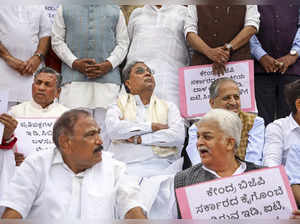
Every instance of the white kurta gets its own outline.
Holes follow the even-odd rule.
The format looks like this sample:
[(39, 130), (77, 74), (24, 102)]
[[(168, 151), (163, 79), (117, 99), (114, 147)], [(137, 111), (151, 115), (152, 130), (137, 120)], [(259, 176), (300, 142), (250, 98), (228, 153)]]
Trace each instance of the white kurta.
[(127, 57), (127, 65), (134, 61), (144, 61), (155, 73), (154, 77), (156, 82), (155, 94), (160, 98), (175, 103), (179, 108), (178, 68), (189, 65), (189, 54), (185, 39), (184, 30), (187, 14), (187, 8), (179, 5), (164, 5), (159, 9), (155, 6), (146, 5), (142, 8), (138, 8), (133, 11), (130, 17), (128, 25), (129, 38), (131, 43)]
[[(26, 61), (33, 55), (37, 48), (39, 41), (42, 37), (50, 36), (51, 32), (51, 24), (48, 16), (42, 5), (30, 6), (18, 5), (0, 6), (0, 42), (4, 45), (11, 55), (21, 60)], [(1, 77), (0, 86), (4, 86), (9, 88), (9, 101), (21, 102), (31, 99), (31, 86), (33, 78), (32, 76), (22, 76), (16, 71), (9, 67), (1, 57), (0, 59), (0, 65)]]
[[(174, 161), (180, 157), (180, 150), (179, 150), (177, 154), (164, 158), (159, 157), (153, 153), (152, 146), (176, 147), (181, 150), (185, 136), (184, 124), (176, 105), (168, 101), (168, 129), (153, 132), (151, 128), (151, 121), (147, 120), (149, 109), (149, 105), (145, 105), (141, 102), (140, 98), (137, 94), (135, 97), (137, 110), (136, 113), (136, 120), (132, 121), (121, 119), (123, 115), (116, 103), (108, 108), (105, 123), (107, 128), (108, 135), (112, 141), (112, 142), (108, 150), (114, 154), (114, 158), (126, 163), (128, 167), (128, 171), (129, 175), (146, 176), (160, 175), (164, 169), (171, 168), (173, 173), (177, 171), (181, 170), (180, 164), (175, 163), (174, 166), (179, 166), (177, 167), (170, 166)], [(124, 140), (137, 135), (141, 136), (142, 144), (138, 144), (126, 143)]]
[(34, 101), (29, 101), (22, 103), (12, 107), (11, 108), (9, 112), (13, 117), (18, 118), (58, 118), (58, 117), (69, 109), (61, 104), (59, 104), (55, 102), (51, 104), (47, 107), (43, 108), (38, 104)]
[[(60, 102), (69, 107), (69, 108), (82, 107), (91, 109), (100, 108), (106, 109), (108, 105), (116, 99), (119, 93), (120, 86), (112, 83), (100, 83), (90, 81), (92, 82), (74, 82), (65, 84), (62, 88), (62, 91), (60, 97)], [(71, 68), (73, 63), (77, 59), (77, 56), (73, 54), (65, 42), (66, 28), (64, 21), (63, 12), (63, 6), (58, 7), (52, 28), (52, 47), (54, 51), (61, 60)], [(127, 53), (129, 42), (128, 34), (124, 16), (121, 10), (118, 22), (116, 26), (115, 34), (116, 36), (116, 46), (107, 59), (112, 65), (113, 69), (121, 64)]]
[[(33, 101), (28, 101), (12, 107), (8, 113), (14, 117), (29, 118), (37, 117), (40, 118), (44, 117), (45, 118), (57, 118), (63, 113), (69, 109), (60, 104), (56, 103), (51, 104), (47, 108), (43, 108), (39, 105)], [(14, 151), (12, 150), (0, 150), (0, 197), (8, 186), (10, 180), (14, 174), (16, 166), (15, 164)], [(17, 144), (22, 144), (22, 139), (18, 139)], [(0, 213), (1, 215), (1, 208)]]
[(132, 184), (125, 175), (126, 165), (113, 159), (110, 156), (103, 152), (103, 160), (92, 167), (79, 174), (74, 174), (64, 162), (60, 152), (56, 149), (53, 150), (45, 151), (28, 157), (17, 171), (10, 183), (8, 190), (3, 196), (0, 202), (1, 206), (9, 207), (19, 212), (23, 218), (34, 219), (34, 218), (45, 219), (73, 218), (88, 219), (106, 219), (123, 218), (127, 211), (140, 205), (134, 200), (138, 197), (139, 189), (138, 185)]

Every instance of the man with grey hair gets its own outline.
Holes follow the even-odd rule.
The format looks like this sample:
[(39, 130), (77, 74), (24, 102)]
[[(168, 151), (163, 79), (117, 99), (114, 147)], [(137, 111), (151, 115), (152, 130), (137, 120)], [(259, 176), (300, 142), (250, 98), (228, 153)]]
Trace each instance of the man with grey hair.
[(88, 112), (83, 110), (74, 109), (64, 113), (55, 123), (53, 129), (53, 140), (57, 148), (30, 155), (16, 172), (9, 185), (8, 189), (4, 194), (0, 202), (0, 206), (6, 207), (2, 218), (21, 219), (60, 219), (66, 217), (73, 219), (106, 219), (111, 220), (115, 218), (145, 218), (144, 209), (135, 201), (139, 194), (139, 188), (131, 182), (125, 174), (126, 166), (122, 163), (111, 158), (110, 154), (103, 153), (102, 140), (100, 136), (101, 131), (98, 125)]
[[(28, 101), (14, 106), (8, 111), (8, 114), (0, 114), (0, 122), (5, 125), (5, 133), (2, 147), (10, 150), (1, 151), (0, 158), (1, 162), (0, 177), (0, 195), (4, 195), (2, 193), (8, 185), (8, 183), (15, 171), (15, 165), (19, 166), (24, 160), (24, 155), (18, 152), (14, 152), (16, 147), (15, 142), (16, 144), (17, 139), (13, 133), (17, 125), (17, 118), (56, 118), (69, 109), (64, 106), (55, 102), (55, 98), (59, 98), (61, 77), (52, 69), (47, 67), (43, 67), (36, 72), (34, 76), (34, 80), (32, 84), (32, 101)], [(22, 144), (22, 139), (18, 139), (18, 145)]]
[(9, 112), (12, 116), (17, 117), (58, 117), (64, 112), (69, 109), (64, 106), (54, 101), (58, 98), (60, 93), (61, 76), (54, 70), (48, 67), (44, 67), (35, 72), (34, 79), (32, 85), (32, 95), (33, 101), (28, 101), (12, 107)]
[[(156, 217), (171, 218), (182, 218), (176, 204), (177, 199), (174, 191), (178, 188), (223, 177), (226, 177), (243, 173), (259, 168), (259, 166), (249, 162), (242, 161), (235, 155), (240, 143), (240, 139), (242, 127), (241, 121), (236, 113), (222, 109), (213, 109), (203, 116), (201, 120), (196, 123), (197, 133), (197, 150), (200, 155), (202, 162), (183, 171), (178, 172), (175, 176), (171, 176), (160, 181), (162, 178), (155, 177), (148, 179), (145, 178), (141, 184), (142, 188), (146, 193), (146, 186), (152, 186), (147, 189), (150, 193), (152, 198), (156, 198), (149, 206), (148, 210), (150, 218), (156, 216)], [(165, 217), (167, 213), (169, 217)]]
[[(155, 83), (152, 70), (142, 62), (132, 62), (126, 68), (124, 72), (127, 93), (119, 96), (117, 102), (109, 107), (105, 120), (108, 134), (112, 142), (108, 150), (113, 153), (115, 158), (126, 163), (128, 167), (128, 174), (135, 175), (141, 177), (157, 175), (163, 172), (172, 165), (178, 164), (174, 162), (179, 158), (185, 135), (184, 125), (178, 109), (173, 103), (160, 99), (153, 94)], [(169, 171), (175, 173), (182, 168), (179, 165), (175, 170)]]
[[(228, 110), (237, 113), (242, 122), (243, 127), (241, 134), (240, 145), (237, 151), (237, 155), (240, 159), (255, 163), (256, 164), (261, 165), (262, 161), (262, 155), (264, 144), (264, 133), (265, 129), (264, 122), (263, 118), (251, 113), (248, 113), (241, 111), (240, 93), (238, 82), (237, 84), (234, 80), (225, 77), (217, 79), (211, 83), (209, 90), (210, 94), (210, 99), (209, 101), (211, 108), (220, 108)], [(187, 152), (196, 152), (196, 132), (197, 129), (195, 125), (192, 125), (189, 129), (189, 142), (187, 148)], [(192, 154), (196, 156), (189, 156), (193, 164), (194, 165), (199, 162), (200, 158), (197, 153)]]

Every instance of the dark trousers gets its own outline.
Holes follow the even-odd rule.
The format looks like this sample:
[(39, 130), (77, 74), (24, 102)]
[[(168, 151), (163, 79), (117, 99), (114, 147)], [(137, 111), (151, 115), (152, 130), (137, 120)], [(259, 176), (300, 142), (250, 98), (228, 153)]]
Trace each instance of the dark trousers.
[(258, 111), (258, 115), (264, 118), (265, 122), (265, 126), (270, 123), (275, 119), (278, 119), (286, 116), (290, 114), (290, 110), (285, 100), (284, 93), (284, 87), (285, 85), (294, 81), (300, 79), (300, 75), (283, 75), (279, 73), (256, 73), (254, 78), (255, 82), (255, 94)]

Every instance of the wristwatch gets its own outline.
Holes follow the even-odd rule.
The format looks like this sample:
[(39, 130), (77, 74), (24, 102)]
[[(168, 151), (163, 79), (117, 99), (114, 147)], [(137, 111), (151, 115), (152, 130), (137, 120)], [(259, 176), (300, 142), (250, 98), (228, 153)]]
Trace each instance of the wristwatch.
[(232, 54), (233, 50), (233, 48), (231, 44), (229, 43), (225, 43), (225, 48), (230, 52), (230, 56)]
[(292, 50), (291, 49), (289, 53), (291, 56), (295, 56), (297, 53), (297, 51), (293, 49)]
[(42, 53), (38, 53), (38, 52), (34, 54), (34, 56), (38, 56), (39, 57), (41, 61), (45, 61), (45, 57)]

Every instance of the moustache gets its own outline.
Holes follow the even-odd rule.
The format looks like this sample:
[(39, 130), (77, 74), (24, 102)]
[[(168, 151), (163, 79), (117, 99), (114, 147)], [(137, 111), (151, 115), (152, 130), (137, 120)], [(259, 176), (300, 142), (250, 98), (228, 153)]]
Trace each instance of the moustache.
[(197, 150), (201, 153), (206, 153), (204, 152), (210, 153), (210, 149), (209, 149), (206, 147), (198, 147)]
[(103, 146), (101, 145), (99, 145), (95, 150), (94, 148), (94, 153), (101, 152), (103, 150)]

